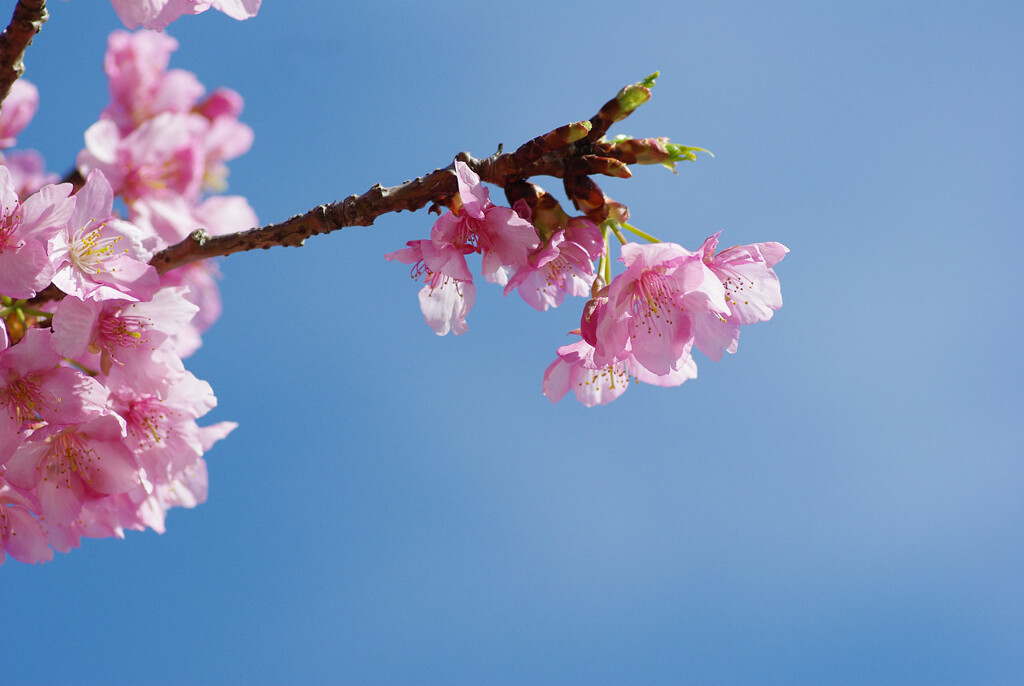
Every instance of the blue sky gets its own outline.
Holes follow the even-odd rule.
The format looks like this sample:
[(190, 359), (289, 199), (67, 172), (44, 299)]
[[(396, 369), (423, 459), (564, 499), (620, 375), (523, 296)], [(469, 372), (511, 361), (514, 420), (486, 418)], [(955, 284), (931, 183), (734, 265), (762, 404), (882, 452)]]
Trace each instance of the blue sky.
[[(543, 314), (481, 282), (466, 336), (437, 338), (422, 321), (407, 269), (381, 256), (429, 232), (430, 216), (404, 213), (288, 249), (234, 256), (222, 262), (225, 313), (188, 366), (214, 386), (221, 404), (210, 420), (235, 420), (241, 428), (209, 453), (210, 502), (170, 514), (167, 534), (129, 532), (126, 540), (92, 541), (40, 568), (9, 562), (0, 568), (6, 683), (755, 684), (1005, 684), (1024, 674), (1024, 526), (1020, 363), (1024, 144), (1020, 65), (1024, 63), (1024, 8), (1018, 3), (617, 3), (351, 3), (267, 1), (257, 18), (240, 24), (213, 12), (180, 20), (168, 29), (182, 44), (171, 65), (193, 70), (207, 87), (229, 86), (243, 94), (256, 145), (231, 165), (231, 191), (247, 196), (265, 223), (445, 165), (462, 149), (481, 157), (592, 113), (622, 86), (661, 69), (653, 100), (611, 132), (669, 137), (716, 153), (672, 174), (660, 168), (638, 168), (633, 179), (602, 184), (644, 230), (692, 248), (721, 228), (725, 245), (776, 240), (793, 251), (778, 267), (786, 304), (771, 322), (744, 330), (738, 353), (717, 363), (698, 357), (700, 377), (676, 389), (636, 387), (610, 406), (588, 410), (567, 399), (553, 406), (540, 394), (540, 375), (579, 317), (577, 302)], [(52, 2), (50, 20), (26, 56), (27, 76), (41, 88), (41, 110), (19, 143), (43, 151), (52, 169), (67, 170), (107, 97), (101, 55), (117, 17), (105, 1)]]

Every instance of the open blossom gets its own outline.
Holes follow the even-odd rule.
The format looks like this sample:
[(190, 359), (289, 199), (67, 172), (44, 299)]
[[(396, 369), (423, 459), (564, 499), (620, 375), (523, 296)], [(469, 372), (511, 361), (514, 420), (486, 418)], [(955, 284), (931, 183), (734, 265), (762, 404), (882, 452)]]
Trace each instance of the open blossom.
[(198, 14), (211, 8), (216, 9), (235, 19), (241, 20), (256, 16), (262, 0), (111, 0), (115, 10), (127, 28), (134, 29), (140, 25), (145, 28), (162, 30), (173, 21), (185, 14)]
[(431, 241), (443, 258), (442, 272), (453, 278), (466, 279), (469, 272), (463, 255), (479, 252), (482, 256), (483, 273), (487, 281), (504, 285), (509, 277), (506, 268), (516, 269), (526, 264), (529, 252), (540, 245), (534, 226), (510, 208), (495, 205), (490, 201), (488, 189), (483, 186), (478, 175), (463, 162), (456, 160), (455, 165), (459, 189), (458, 200), (452, 209), (439, 217), (435, 222), (431, 232)]
[(42, 516), (64, 525), (73, 523), (86, 502), (114, 494), (125, 493), (139, 482), (138, 468), (134, 456), (123, 439), (124, 421), (115, 414), (106, 414), (84, 423), (65, 426), (47, 426), (37, 430), (17, 450), (7, 463), (6, 479), (22, 489), (35, 489), (40, 502)]
[(0, 466), (9, 459), (28, 430), (39, 423), (70, 424), (85, 421), (106, 412), (108, 392), (99, 382), (75, 369), (59, 366), (60, 356), (51, 345), (52, 334), (48, 330), (33, 328), (28, 330), (19, 343), (0, 351)]
[(16, 298), (30, 298), (48, 285), (54, 273), (54, 266), (46, 249), (47, 242), (62, 229), (70, 218), (76, 201), (70, 196), (72, 184), (47, 185), (23, 202), (19, 200), (12, 176), (6, 166), (0, 166), (0, 294)]
[(16, 144), (16, 136), (28, 125), (37, 110), (39, 96), (37, 87), (25, 79), (21, 77), (11, 85), (10, 91), (0, 107), (0, 148), (8, 148)]
[(677, 386), (697, 376), (696, 363), (689, 356), (679, 368), (657, 376), (646, 369), (628, 352), (618, 361), (603, 366), (594, 362), (594, 348), (583, 339), (572, 344), (560, 347), (557, 352), (558, 356), (546, 369), (543, 379), (543, 393), (555, 404), (571, 390), (583, 405), (589, 407), (608, 403), (617, 398), (628, 388), (631, 380), (666, 387)]
[(6, 552), (22, 563), (33, 564), (52, 560), (53, 551), (48, 547), (46, 537), (39, 523), (32, 515), (32, 504), (27, 497), (17, 492), (0, 475), (0, 565), (4, 562)]
[(687, 360), (693, 341), (693, 317), (706, 313), (725, 315), (729, 312), (721, 284), (696, 255), (675, 244), (665, 243), (642, 245), (628, 243), (622, 247), (622, 260), (627, 270), (616, 277), (608, 287), (608, 303), (597, 323), (596, 360), (602, 365), (618, 360), (629, 347), (639, 363), (654, 374), (663, 375), (680, 368)]
[(188, 324), (199, 309), (184, 297), (185, 288), (162, 288), (150, 301), (138, 302), (122, 300), (86, 301), (69, 296), (61, 302), (53, 318), (53, 347), (65, 357), (83, 363), (87, 366), (94, 366), (88, 355), (99, 355), (98, 368), (108, 376), (115, 364), (123, 367), (132, 379), (144, 378), (148, 373), (163, 377), (166, 373), (154, 359), (153, 353)]
[(422, 279), (426, 282), (418, 297), (425, 321), (437, 334), (443, 336), (450, 332), (459, 335), (466, 332), (468, 328), (466, 318), (475, 301), (475, 286), (467, 268), (465, 272), (468, 278), (460, 279), (448, 275), (441, 270), (448, 262), (444, 253), (439, 252), (430, 240), (409, 241), (407, 247), (385, 255), (385, 259), (413, 265), (412, 274), (414, 279)]
[(96, 169), (102, 171), (114, 192), (123, 195), (129, 204), (146, 197), (184, 197), (191, 200), (197, 198), (201, 189), (205, 162), (201, 140), (210, 123), (198, 115), (163, 112), (123, 137), (113, 121), (103, 119), (93, 124), (85, 133), (86, 148), (78, 155), (77, 165), (84, 175)]
[(505, 294), (517, 289), (522, 298), (535, 309), (542, 311), (561, 305), (566, 295), (588, 296), (595, 277), (593, 262), (601, 256), (604, 246), (600, 231), (594, 223), (582, 217), (568, 219), (565, 229), (556, 230), (547, 243), (537, 248), (529, 255), (528, 262), (517, 270), (505, 287)]
[(52, 282), (65, 293), (84, 299), (113, 299), (149, 300), (159, 287), (159, 279), (142, 246), (142, 235), (138, 228), (128, 222), (115, 218), (112, 213), (113, 193), (104, 175), (98, 169), (90, 172), (82, 189), (75, 195), (76, 205), (67, 226), (49, 241), (49, 252), (57, 267)]

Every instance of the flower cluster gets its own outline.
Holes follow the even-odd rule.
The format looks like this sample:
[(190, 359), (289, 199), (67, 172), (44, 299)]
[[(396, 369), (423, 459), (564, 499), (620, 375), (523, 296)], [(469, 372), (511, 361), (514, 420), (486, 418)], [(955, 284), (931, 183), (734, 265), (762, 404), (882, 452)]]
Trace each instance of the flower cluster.
[[(600, 205), (607, 218), (599, 225), (586, 217), (568, 217), (546, 193), (527, 183), (533, 205), (519, 198), (512, 209), (494, 205), (480, 179), (463, 161), (454, 162), (459, 188), (449, 210), (436, 219), (429, 239), (413, 241), (385, 258), (413, 265), (413, 278), (426, 282), (418, 296), (424, 319), (438, 335), (465, 333), (475, 290), (465, 255), (481, 253), (483, 274), (488, 281), (504, 285), (506, 296), (515, 289), (534, 309), (543, 310), (560, 305), (567, 295), (588, 296), (576, 342), (559, 348), (556, 359), (544, 373), (542, 392), (555, 403), (572, 390), (583, 405), (606, 404), (623, 393), (631, 380), (662, 386), (676, 386), (698, 374), (691, 352), (694, 346), (717, 362), (724, 351), (736, 352), (740, 326), (770, 319), (782, 303), (779, 281), (772, 268), (789, 250), (777, 242), (732, 247), (716, 253), (719, 233), (707, 239), (697, 252), (652, 239), (625, 222), (629, 212), (601, 196)], [(646, 245), (622, 241), (620, 260), (626, 269), (610, 280), (608, 234), (620, 235), (624, 227), (650, 239)], [(595, 260), (605, 265), (603, 277), (595, 267)], [(649, 160), (663, 164), (669, 153)]]
[(783, 245), (774, 242), (732, 247), (716, 254), (718, 234), (708, 238), (696, 253), (671, 243), (623, 244), (620, 259), (627, 268), (586, 303), (577, 342), (557, 349), (558, 358), (544, 371), (543, 392), (555, 403), (572, 389), (580, 402), (588, 406), (610, 402), (626, 390), (629, 379), (660, 386), (677, 386), (698, 374), (691, 352), (694, 346), (714, 361), (720, 360), (723, 350), (733, 353), (737, 350), (740, 326), (770, 319), (782, 303), (779, 281), (772, 268), (789, 250)]
[(567, 294), (580, 295), (588, 293), (595, 277), (593, 264), (603, 249), (600, 232), (593, 223), (582, 217), (568, 221), (565, 226), (544, 238), (530, 221), (531, 209), (524, 203), (517, 203), (517, 210), (493, 204), (478, 175), (458, 159), (454, 164), (459, 191), (450, 208), (435, 221), (429, 240), (408, 241), (406, 248), (385, 255), (386, 259), (413, 265), (413, 278), (426, 281), (418, 296), (425, 321), (439, 335), (464, 333), (467, 329), (466, 318), (474, 302), (475, 288), (465, 255), (479, 253), (482, 259), (482, 273), (487, 281), (504, 286), (506, 295), (516, 289), (528, 304), (540, 310), (560, 304)]
[[(224, 187), (225, 162), (246, 151), (252, 142), (252, 131), (237, 120), (243, 104), (238, 93), (222, 89), (207, 96), (194, 74), (166, 68), (177, 42), (163, 34), (115, 32), (110, 36), (105, 61), (112, 101), (85, 134), (85, 149), (78, 155), (78, 183), (57, 183), (35, 152), (5, 152), (0, 160), (0, 446), (0, 563), (8, 552), (23, 563), (45, 561), (78, 545), (82, 537), (123, 536), (126, 529), (164, 530), (165, 511), (174, 506), (192, 507), (206, 499), (207, 477), (203, 454), (236, 426), (228, 421), (201, 428), (196, 422), (217, 404), (211, 387), (186, 370), (182, 360), (199, 347), (201, 334), (220, 314), (214, 267), (200, 262), (161, 275), (148, 263), (154, 254), (200, 227), (212, 234), (232, 232), (258, 224), (245, 198), (205, 194)], [(20, 79), (0, 110), (0, 143), (9, 147), (33, 115), (39, 98), (34, 87)], [(114, 210), (117, 197), (125, 211)]]

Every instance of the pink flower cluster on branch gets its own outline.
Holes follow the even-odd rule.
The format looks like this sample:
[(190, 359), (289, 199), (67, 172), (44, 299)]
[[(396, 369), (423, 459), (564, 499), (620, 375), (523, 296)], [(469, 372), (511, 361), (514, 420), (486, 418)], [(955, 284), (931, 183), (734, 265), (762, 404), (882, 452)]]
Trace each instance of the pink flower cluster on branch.
[[(237, 120), (243, 104), (237, 93), (223, 89), (208, 95), (193, 74), (166, 68), (177, 42), (163, 34), (117, 32), (110, 35), (105, 63), (112, 100), (85, 136), (86, 146), (77, 159), (82, 186), (56, 182), (33, 151), (4, 151), (0, 168), (0, 352), (0, 563), (7, 552), (22, 562), (43, 562), (78, 545), (83, 537), (123, 536), (126, 529), (163, 531), (167, 509), (194, 506), (207, 498), (205, 452), (235, 427), (230, 421), (202, 427), (197, 422), (217, 404), (211, 387), (186, 370), (183, 360), (201, 345), (201, 334), (220, 314), (214, 267), (200, 262), (161, 275), (149, 262), (155, 254), (202, 225), (212, 233), (230, 233), (257, 223), (245, 198), (207, 194), (223, 188), (227, 161), (249, 149), (253, 132)], [(0, 144), (10, 146), (35, 112), (39, 94), (31, 84), (19, 79), (0, 111)], [(128, 208), (123, 216), (114, 210), (115, 196)]]
[[(226, 185), (227, 162), (248, 150), (254, 133), (239, 121), (243, 98), (227, 88), (208, 93), (194, 74), (168, 67), (177, 41), (158, 32), (111, 33), (104, 62), (112, 99), (87, 132), (75, 173), (62, 184), (34, 150), (10, 150), (38, 107), (39, 92), (20, 76), (20, 54), (46, 17), (43, 0), (20, 0), (13, 24), (0, 39), (0, 398), (0, 555), (34, 564), (77, 546), (83, 537), (123, 536), (126, 529), (163, 529), (167, 509), (201, 504), (207, 497), (205, 452), (234, 429), (234, 423), (197, 424), (217, 403), (211, 387), (188, 372), (183, 361), (201, 345), (201, 335), (220, 315), (220, 302), (211, 257), (259, 248), (302, 245), (306, 238), (350, 226), (369, 226), (380, 214), (429, 207), (439, 213), (427, 235), (384, 257), (411, 266), (423, 319), (437, 335), (465, 333), (475, 298), (474, 255), (484, 279), (542, 312), (581, 297), (580, 326), (543, 374), (542, 392), (554, 403), (572, 391), (585, 406), (608, 403), (623, 393), (630, 381), (673, 387), (697, 376), (694, 348), (716, 361), (737, 350), (740, 327), (770, 319), (783, 303), (775, 266), (789, 250), (774, 241), (719, 249), (717, 232), (696, 251), (656, 239), (630, 224), (630, 210), (607, 196), (592, 177), (630, 178), (633, 164), (660, 164), (672, 169), (703, 151), (658, 138), (606, 137), (609, 128), (649, 100), (655, 75), (623, 89), (590, 119), (561, 126), (508, 152), (480, 160), (461, 152), (449, 166), (390, 189), (377, 184), (367, 192), (261, 228), (245, 197), (221, 195)], [(124, 23), (162, 29), (176, 17), (215, 8), (239, 20), (256, 14), (260, 0), (112, 0)], [(575, 215), (531, 179), (541, 176), (560, 179)], [(621, 272), (613, 276), (613, 237), (620, 247)], [(503, 189), (507, 205), (495, 203), (487, 183)], [(630, 232), (645, 242), (627, 241)]]

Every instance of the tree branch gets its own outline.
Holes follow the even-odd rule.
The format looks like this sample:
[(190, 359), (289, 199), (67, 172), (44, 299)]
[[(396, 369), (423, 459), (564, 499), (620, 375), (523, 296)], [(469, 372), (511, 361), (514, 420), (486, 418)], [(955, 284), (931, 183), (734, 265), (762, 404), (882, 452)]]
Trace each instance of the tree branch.
[[(659, 139), (606, 141), (601, 138), (612, 124), (626, 117), (650, 98), (654, 75), (639, 83), (625, 87), (590, 120), (568, 124), (529, 141), (511, 153), (498, 152), (484, 159), (477, 159), (464, 151), (454, 158), (463, 162), (479, 175), (482, 181), (504, 188), (535, 176), (549, 176), (563, 179), (570, 198), (595, 221), (622, 216), (622, 206), (608, 200), (589, 176), (595, 174), (624, 178), (630, 177), (629, 164), (662, 163), (671, 156)], [(381, 215), (393, 212), (418, 210), (424, 207), (448, 205), (459, 190), (453, 164), (397, 186), (387, 187), (376, 184), (360, 196), (353, 195), (339, 202), (321, 205), (284, 221), (232, 234), (212, 236), (200, 227), (182, 241), (155, 254), (150, 261), (160, 274), (200, 260), (252, 250), (283, 246), (300, 247), (307, 238), (353, 226), (369, 226)], [(65, 295), (52, 284), (29, 301), (35, 303), (61, 299)]]
[(48, 18), (45, 0), (19, 0), (16, 6), (10, 23), (0, 36), (0, 104), (7, 97), (14, 82), (24, 73), (25, 69), (22, 59), (25, 51)]
[[(351, 226), (370, 226), (379, 215), (404, 210), (414, 211), (431, 203), (437, 205), (447, 204), (458, 190), (453, 164), (397, 186), (385, 187), (377, 184), (361, 196), (352, 196), (340, 202), (320, 206), (282, 222), (230, 235), (212, 236), (200, 228), (183, 241), (156, 254), (150, 262), (161, 273), (203, 259), (256, 249), (267, 249), (274, 246), (302, 246), (306, 238)], [(600, 140), (612, 124), (625, 118), (650, 98), (650, 88), (657, 76), (657, 72), (639, 83), (626, 86), (588, 121), (568, 124), (528, 141), (512, 153), (497, 153), (481, 161), (464, 152), (455, 157), (465, 163), (479, 175), (482, 181), (504, 188), (510, 183), (539, 175), (558, 177), (598, 174), (626, 178), (632, 175), (616, 145)]]

